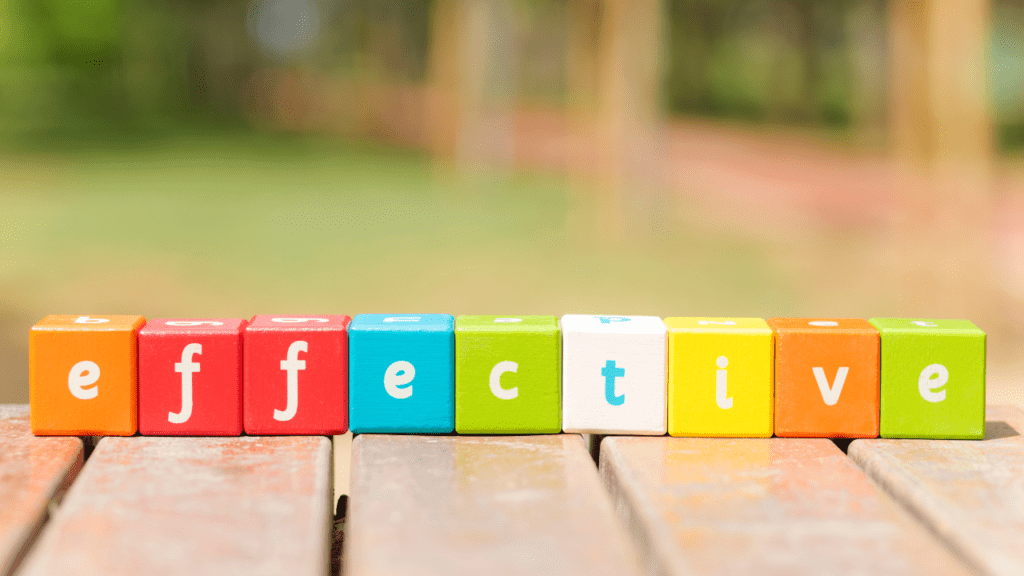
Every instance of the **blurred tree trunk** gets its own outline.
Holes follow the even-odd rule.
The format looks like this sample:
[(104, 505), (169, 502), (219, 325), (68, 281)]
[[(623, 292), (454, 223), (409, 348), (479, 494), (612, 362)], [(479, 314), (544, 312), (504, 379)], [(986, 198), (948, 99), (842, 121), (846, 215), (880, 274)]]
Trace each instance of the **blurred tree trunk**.
[(889, 0), (891, 75), (890, 117), (893, 149), (897, 163), (897, 184), (902, 197), (904, 222), (900, 222), (903, 250), (904, 304), (909, 312), (926, 316), (988, 316), (991, 249), (987, 242), (994, 149), (993, 123), (986, 99), (986, 46), (991, 7), (989, 0)]

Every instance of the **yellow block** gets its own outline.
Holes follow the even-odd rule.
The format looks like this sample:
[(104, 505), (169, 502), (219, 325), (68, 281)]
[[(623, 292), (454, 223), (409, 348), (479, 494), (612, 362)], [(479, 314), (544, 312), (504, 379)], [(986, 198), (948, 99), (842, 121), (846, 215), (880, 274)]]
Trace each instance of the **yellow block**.
[(704, 437), (770, 437), (773, 433), (774, 391), (773, 387), (774, 345), (773, 332), (764, 319), (740, 318), (668, 318), (664, 320), (668, 330), (668, 431), (671, 436)]

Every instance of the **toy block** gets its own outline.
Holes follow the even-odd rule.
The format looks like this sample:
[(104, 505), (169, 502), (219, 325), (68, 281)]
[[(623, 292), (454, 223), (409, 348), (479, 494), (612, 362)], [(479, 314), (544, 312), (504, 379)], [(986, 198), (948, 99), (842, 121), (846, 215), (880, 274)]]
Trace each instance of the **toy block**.
[(881, 407), (880, 436), (888, 438), (983, 439), (985, 425), (986, 334), (969, 321), (959, 320), (871, 318), (869, 322), (879, 330), (881, 338)]
[(668, 330), (668, 429), (671, 436), (714, 437), (771, 437), (773, 432), (773, 379), (774, 333), (763, 318), (668, 318), (664, 321)]
[(247, 323), (244, 319), (155, 319), (148, 322), (139, 333), (139, 431), (145, 435), (197, 435), (218, 436), (239, 435), (242, 431), (242, 333)]
[(666, 432), (666, 328), (660, 317), (644, 316), (608, 316), (566, 315), (561, 318), (563, 371), (562, 376), (562, 427), (565, 432), (583, 432), (587, 433), (661, 435)]
[(257, 315), (246, 325), (243, 337), (243, 416), (245, 433), (252, 434), (331, 435), (345, 433), (348, 425), (348, 332), (349, 316), (327, 315), (283, 316)]
[(879, 434), (879, 331), (864, 319), (772, 318), (767, 322), (775, 331), (775, 435), (786, 437), (874, 438)]
[(131, 436), (137, 431), (137, 335), (145, 320), (142, 316), (112, 315), (108, 316), (49, 315), (31, 328), (29, 342), (31, 426), (36, 435), (110, 435)]
[(446, 314), (398, 315), (362, 314), (355, 317), (349, 327), (349, 421), (352, 432), (449, 433), (454, 430), (454, 317)]
[(458, 433), (556, 433), (561, 431), (560, 334), (557, 319), (551, 316), (459, 316), (456, 320), (455, 335), (456, 357), (456, 386), (455, 428)]

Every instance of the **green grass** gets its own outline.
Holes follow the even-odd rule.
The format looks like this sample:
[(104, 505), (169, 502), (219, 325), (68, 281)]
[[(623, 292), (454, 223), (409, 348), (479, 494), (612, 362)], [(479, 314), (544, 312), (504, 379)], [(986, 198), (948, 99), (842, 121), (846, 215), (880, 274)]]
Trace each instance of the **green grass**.
[(320, 139), (236, 134), (210, 135), (117, 145), (93, 143), (87, 149), (46, 155), (21, 153), (0, 158), (0, 329), (0, 402), (27, 399), (26, 337), (29, 326), (47, 313), (138, 313), (148, 316), (249, 316), (256, 313), (343, 313), (411, 311), (488, 314), (602, 312), (666, 315), (760, 314), (792, 305), (794, 291), (775, 274), (762, 249), (755, 244), (664, 225), (634, 215), (623, 240), (610, 241), (592, 227), (593, 201), (554, 177), (532, 174), (486, 174), (456, 179), (435, 168), (425, 157), (412, 153)]

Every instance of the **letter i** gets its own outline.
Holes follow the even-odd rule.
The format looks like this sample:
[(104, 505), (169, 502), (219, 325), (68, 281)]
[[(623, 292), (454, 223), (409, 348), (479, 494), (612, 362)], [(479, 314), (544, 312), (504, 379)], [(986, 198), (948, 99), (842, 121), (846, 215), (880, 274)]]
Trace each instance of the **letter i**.
[(728, 366), (728, 359), (724, 356), (719, 356), (716, 362), (718, 369), (716, 375), (716, 400), (717, 404), (720, 409), (730, 409), (733, 405), (733, 399), (727, 396), (727, 370), (724, 369)]

